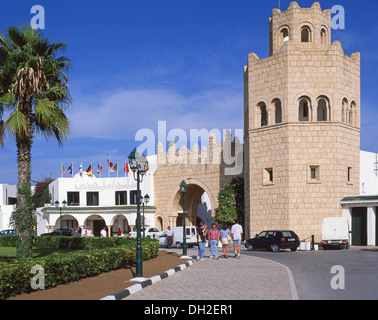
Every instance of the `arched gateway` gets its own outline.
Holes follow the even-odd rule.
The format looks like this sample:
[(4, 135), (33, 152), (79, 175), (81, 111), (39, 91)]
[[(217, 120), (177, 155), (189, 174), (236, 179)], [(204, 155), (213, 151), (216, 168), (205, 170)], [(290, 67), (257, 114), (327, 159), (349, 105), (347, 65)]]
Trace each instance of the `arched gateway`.
[(216, 139), (214, 134), (209, 134), (209, 151), (204, 145), (200, 151), (197, 143), (194, 144), (191, 152), (185, 146), (176, 152), (176, 147), (174, 142), (170, 142), (168, 152), (165, 152), (163, 146), (159, 141), (157, 148), (157, 169), (154, 176), (156, 213), (155, 216), (159, 220), (154, 223), (157, 225), (162, 225), (162, 229), (166, 229), (168, 225), (171, 226), (182, 226), (183, 210), (182, 196), (179, 189), (179, 185), (183, 181), (187, 182), (188, 188), (185, 198), (185, 209), (186, 225), (195, 225), (198, 221), (198, 206), (203, 195), (206, 194), (209, 200), (211, 209), (211, 217), (215, 217), (215, 210), (218, 205), (218, 194), (222, 187), (231, 181), (233, 177), (240, 175), (242, 166), (242, 145), (235, 139), (231, 144), (231, 137), (229, 131), (225, 135), (223, 143), (216, 143)]

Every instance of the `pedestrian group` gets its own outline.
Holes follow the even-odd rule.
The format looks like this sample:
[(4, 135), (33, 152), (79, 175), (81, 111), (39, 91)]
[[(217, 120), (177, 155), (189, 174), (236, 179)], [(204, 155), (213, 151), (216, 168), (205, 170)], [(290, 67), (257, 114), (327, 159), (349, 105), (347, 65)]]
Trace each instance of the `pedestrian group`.
[(240, 258), (240, 249), (243, 232), (242, 226), (238, 223), (240, 222), (236, 220), (230, 231), (226, 224), (223, 224), (221, 230), (218, 230), (215, 223), (213, 223), (211, 229), (207, 231), (207, 226), (202, 220), (197, 229), (198, 249), (198, 253), (197, 260), (202, 262), (204, 259), (205, 247), (207, 242), (209, 243), (210, 251), (210, 258), (219, 259), (218, 252), (218, 245), (221, 241), (224, 258), (228, 259), (229, 255), (228, 249), (230, 244), (233, 243), (234, 251), (234, 258)]

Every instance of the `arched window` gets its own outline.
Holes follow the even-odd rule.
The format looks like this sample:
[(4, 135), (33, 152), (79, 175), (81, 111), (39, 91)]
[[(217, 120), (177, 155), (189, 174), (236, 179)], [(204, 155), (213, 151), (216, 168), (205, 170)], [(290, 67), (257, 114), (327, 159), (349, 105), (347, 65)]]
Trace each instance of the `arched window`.
[(301, 42), (306, 43), (311, 42), (311, 30), (307, 27), (306, 26), (301, 29)]
[(317, 112), (317, 121), (328, 121), (328, 102), (324, 99), (319, 99), (318, 103)]
[(326, 45), (327, 43), (327, 33), (326, 29), (323, 28), (321, 31), (321, 35), (320, 33), (321, 39), (321, 45)]
[(348, 106), (349, 104), (347, 99), (345, 98), (344, 97), (342, 104), (342, 121), (343, 123), (347, 123), (349, 120), (349, 106)]
[(258, 106), (260, 113), (260, 120), (261, 118), (260, 125), (263, 127), (268, 125), (268, 113), (266, 105), (264, 102), (260, 102), (258, 105)]
[(309, 100), (305, 98), (302, 98), (299, 102), (299, 112), (298, 117), (299, 121), (310, 121), (311, 119), (311, 105)]
[(280, 100), (278, 99), (276, 99), (272, 101), (275, 119), (275, 124), (279, 124), (282, 123), (282, 105)]
[(281, 36), (283, 40), (282, 43), (286, 43), (284, 42), (289, 41), (289, 32), (287, 28), (283, 28), (281, 31)]
[(357, 109), (356, 102), (354, 101), (352, 101), (349, 112), (349, 123), (354, 126), (356, 126), (357, 120)]

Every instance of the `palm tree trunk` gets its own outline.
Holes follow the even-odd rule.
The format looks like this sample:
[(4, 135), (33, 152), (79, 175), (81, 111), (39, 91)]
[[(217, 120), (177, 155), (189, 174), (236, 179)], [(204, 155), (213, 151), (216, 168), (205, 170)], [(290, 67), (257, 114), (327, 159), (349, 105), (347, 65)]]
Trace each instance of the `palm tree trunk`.
[[(19, 259), (32, 258), (32, 248), (35, 235), (35, 221), (32, 203), (31, 182), (30, 172), (31, 170), (31, 150), (33, 139), (33, 133), (31, 112), (28, 112), (29, 116), (25, 118), (26, 122), (25, 134), (21, 136), (16, 136), (18, 169), (18, 181), (17, 204), (17, 209), (14, 218), (19, 238), (19, 243), (17, 249), (17, 256)], [(30, 105), (26, 102), (23, 107), (31, 110)]]

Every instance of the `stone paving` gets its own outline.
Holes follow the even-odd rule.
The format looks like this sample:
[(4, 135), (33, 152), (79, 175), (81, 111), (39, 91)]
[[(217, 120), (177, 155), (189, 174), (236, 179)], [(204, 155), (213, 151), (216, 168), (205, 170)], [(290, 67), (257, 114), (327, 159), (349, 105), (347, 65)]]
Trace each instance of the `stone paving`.
[[(242, 254), (239, 260), (233, 257), (233, 251), (230, 250), (229, 259), (224, 259), (221, 254), (219, 260), (211, 259), (207, 248), (204, 261), (198, 261), (194, 259), (191, 266), (128, 297), (124, 300), (292, 300), (298, 298), (290, 270), (280, 264), (264, 259)], [(188, 249), (188, 255), (196, 257), (196, 249)], [(175, 249), (170, 250), (180, 253), (182, 251)]]

